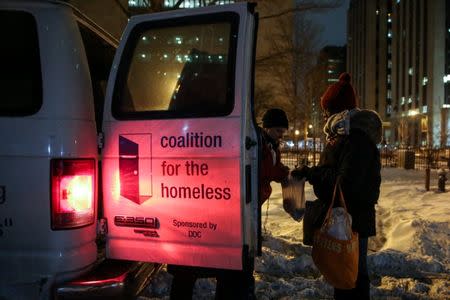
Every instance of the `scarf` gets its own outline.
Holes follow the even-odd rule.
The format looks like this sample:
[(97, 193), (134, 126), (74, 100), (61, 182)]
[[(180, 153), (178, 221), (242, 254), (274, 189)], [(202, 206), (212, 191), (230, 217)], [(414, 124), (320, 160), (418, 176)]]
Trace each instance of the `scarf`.
[(328, 119), (323, 129), (324, 133), (325, 133), (327, 142), (333, 143), (335, 139), (339, 136), (348, 135), (350, 134), (350, 120), (353, 115), (360, 111), (358, 108), (355, 108), (351, 110), (345, 110), (341, 112), (331, 115)]

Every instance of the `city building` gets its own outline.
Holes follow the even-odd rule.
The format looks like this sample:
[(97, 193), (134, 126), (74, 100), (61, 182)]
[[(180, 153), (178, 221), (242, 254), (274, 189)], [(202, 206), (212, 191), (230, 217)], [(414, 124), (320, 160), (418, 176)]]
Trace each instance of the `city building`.
[(149, 11), (147, 10), (156, 11), (168, 9), (171, 9), (175, 7), (180, 8), (193, 8), (211, 5), (222, 5), (236, 2), (233, 0), (128, 0), (128, 7), (130, 11), (134, 14), (139, 13), (144, 13)]
[(312, 136), (319, 137), (322, 133), (323, 122), (322, 111), (320, 105), (320, 98), (328, 86), (338, 81), (341, 73), (346, 71), (346, 47), (328, 45), (322, 48), (319, 52), (317, 60), (317, 65), (308, 77), (308, 86), (311, 91), (312, 99), (311, 125), (308, 130), (308, 136)]
[(323, 78), (324, 84), (328, 85), (338, 81), (339, 75), (346, 70), (346, 47), (334, 46), (326, 46), (320, 50), (317, 64), (320, 66), (323, 73)]
[(435, 147), (450, 146), (450, 74), (450, 8), (447, 0), (387, 0), (351, 0), (348, 15), (347, 69), (352, 73), (354, 84), (360, 96), (360, 107), (377, 110), (384, 121), (384, 142), (400, 146), (427, 147)]

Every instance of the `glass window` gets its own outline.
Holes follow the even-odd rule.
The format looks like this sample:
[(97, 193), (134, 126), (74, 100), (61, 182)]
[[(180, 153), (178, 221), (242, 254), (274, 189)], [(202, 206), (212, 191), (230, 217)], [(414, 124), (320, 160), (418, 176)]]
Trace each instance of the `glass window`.
[(93, 93), (97, 131), (101, 131), (102, 125), (104, 101), (106, 90), (107, 81), (114, 57), (116, 48), (108, 43), (100, 36), (82, 24), (78, 24), (83, 41), (89, 68)]
[(42, 104), (42, 81), (38, 38), (35, 19), (31, 14), (19, 11), (9, 11), (5, 10), (0, 12), (0, 35), (3, 39), (0, 43), (0, 92), (1, 90), (0, 113), (1, 116), (21, 116), (34, 114), (39, 110)]
[(134, 29), (128, 41), (119, 67), (113, 99), (113, 115), (119, 119), (163, 118), (190, 117), (204, 117), (226, 115), (232, 112), (234, 104), (234, 77), (237, 37), (238, 15), (233, 13), (225, 13), (198, 17), (200, 16), (179, 19), (145, 23)]

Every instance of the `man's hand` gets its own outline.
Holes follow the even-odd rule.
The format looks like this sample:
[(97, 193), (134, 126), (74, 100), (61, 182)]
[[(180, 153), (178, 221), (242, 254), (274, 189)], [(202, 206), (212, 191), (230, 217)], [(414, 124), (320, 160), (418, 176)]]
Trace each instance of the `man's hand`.
[(310, 168), (309, 167), (305, 165), (306, 166), (302, 166), (291, 171), (291, 176), (294, 178), (299, 180), (305, 178), (307, 179)]

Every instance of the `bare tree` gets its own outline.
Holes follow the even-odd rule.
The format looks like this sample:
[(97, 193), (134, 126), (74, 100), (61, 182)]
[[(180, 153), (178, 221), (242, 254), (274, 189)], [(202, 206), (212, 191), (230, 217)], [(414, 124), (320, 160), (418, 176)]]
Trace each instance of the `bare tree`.
[(318, 87), (308, 83), (308, 78), (313, 72), (316, 63), (318, 38), (321, 31), (320, 27), (312, 22), (306, 15), (307, 12), (317, 11), (334, 8), (342, 4), (341, 0), (329, 1), (299, 1), (296, 6), (283, 7), (280, 1), (259, 0), (258, 5), (260, 9), (260, 28), (261, 38), (258, 42), (256, 65), (257, 80), (256, 85), (256, 95), (260, 94), (257, 90), (271, 88), (273, 93), (264, 95), (273, 97), (271, 101), (267, 99), (256, 99), (256, 110), (259, 116), (263, 107), (268, 103), (286, 110), (294, 130), (299, 130), (306, 139), (308, 127), (312, 122), (312, 110), (313, 100)]

